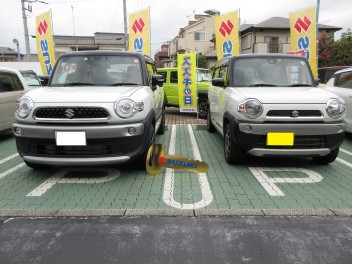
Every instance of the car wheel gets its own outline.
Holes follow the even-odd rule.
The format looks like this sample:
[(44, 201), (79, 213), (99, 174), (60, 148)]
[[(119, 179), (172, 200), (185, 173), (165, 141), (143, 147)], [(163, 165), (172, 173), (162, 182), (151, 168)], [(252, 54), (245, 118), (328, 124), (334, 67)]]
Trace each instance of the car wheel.
[(210, 109), (207, 114), (207, 131), (212, 133), (213, 132), (215, 131), (215, 128), (211, 120), (211, 118)]
[(208, 107), (207, 100), (204, 98), (199, 98), (198, 105), (198, 114), (199, 118), (204, 119), (208, 118), (207, 117)]
[(153, 124), (151, 124), (149, 130), (149, 132), (147, 136), (148, 140), (147, 146), (143, 153), (138, 160), (138, 167), (143, 170), (147, 169), (146, 168), (146, 163), (147, 159), (148, 151), (150, 147), (154, 142), (155, 133), (155, 129)]
[(159, 128), (157, 134), (164, 134), (165, 128), (165, 107), (164, 105), (162, 112), (161, 123)]
[(227, 124), (225, 128), (224, 135), (224, 150), (225, 160), (230, 164), (238, 164), (242, 161), (243, 157), (243, 152), (238, 145), (234, 142), (232, 137), (233, 133), (233, 129), (231, 128), (230, 124)]
[(325, 165), (330, 163), (334, 161), (337, 157), (339, 152), (339, 148), (332, 150), (329, 155), (318, 157), (313, 157), (313, 161), (318, 164)]

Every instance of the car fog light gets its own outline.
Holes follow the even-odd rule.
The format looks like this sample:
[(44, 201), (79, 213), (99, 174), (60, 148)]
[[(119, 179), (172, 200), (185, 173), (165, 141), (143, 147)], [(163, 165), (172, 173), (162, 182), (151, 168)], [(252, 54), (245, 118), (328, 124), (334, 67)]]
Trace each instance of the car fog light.
[(340, 125), (339, 124), (336, 128), (336, 132), (338, 133), (342, 132), (342, 126)]
[(20, 135), (18, 136), (22, 135), (22, 129), (19, 127), (15, 127), (14, 131), (16, 135)]
[(128, 127), (128, 132), (130, 135), (134, 135), (136, 133), (136, 129), (133, 127), (129, 128)]
[(249, 133), (252, 131), (252, 127), (249, 125), (245, 125), (244, 128), (244, 132)]

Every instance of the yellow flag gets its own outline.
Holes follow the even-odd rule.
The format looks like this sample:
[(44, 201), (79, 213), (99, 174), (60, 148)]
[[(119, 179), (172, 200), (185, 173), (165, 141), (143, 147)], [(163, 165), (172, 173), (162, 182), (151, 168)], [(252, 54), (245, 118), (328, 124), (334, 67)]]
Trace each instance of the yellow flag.
[(151, 52), (150, 43), (150, 21), (149, 8), (136, 13), (129, 15), (129, 50), (132, 51), (141, 52), (145, 54), (150, 56)]
[(304, 56), (309, 62), (314, 77), (317, 77), (317, 59), (316, 55), (317, 51), (317, 43), (316, 36), (317, 32), (316, 17), (316, 6), (313, 7), (294, 12), (289, 14), (290, 20), (291, 49), (291, 53), (295, 53)]
[(239, 29), (238, 22), (238, 11), (235, 11), (225, 14), (217, 16), (214, 16), (214, 20), (216, 40), (216, 46), (217, 56), (218, 60), (235, 55), (239, 54), (239, 44), (238, 27)]
[(196, 53), (188, 53), (184, 54), (178, 54), (177, 60), (178, 62), (178, 76), (179, 98), (179, 106), (180, 112), (197, 112), (197, 78), (196, 73), (197, 75), (196, 68)]
[(42, 69), (43, 75), (50, 75), (52, 72), (56, 61), (55, 57), (52, 22), (51, 17), (51, 10), (36, 17), (36, 41), (39, 61)]

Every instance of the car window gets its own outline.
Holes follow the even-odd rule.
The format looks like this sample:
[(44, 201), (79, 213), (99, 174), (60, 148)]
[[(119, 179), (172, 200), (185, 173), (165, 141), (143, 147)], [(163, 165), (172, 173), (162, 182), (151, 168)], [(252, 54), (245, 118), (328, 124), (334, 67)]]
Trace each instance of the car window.
[(234, 61), (234, 82), (235, 86), (243, 86), (247, 87), (258, 86), (276, 86), (285, 87), (299, 85), (306, 85), (310, 86), (314, 84), (309, 69), (309, 67), (306, 61), (299, 58), (273, 58), (267, 57), (265, 58), (252, 58), (238, 59)]
[(35, 73), (29, 72), (21, 72), (21, 73), (25, 80), (28, 86), (41, 86), (41, 85), (40, 81)]
[(15, 85), (14, 79), (12, 74), (4, 73), (0, 73), (0, 92), (11, 92), (17, 90), (18, 90)]
[(72, 56), (62, 57), (57, 63), (51, 82), (51, 86), (66, 86), (72, 84), (79, 85), (77, 84), (98, 86), (105, 85), (114, 85), (125, 84), (142, 85), (142, 77), (141, 62), (139, 58), (135, 56), (119, 56), (97, 55), (88, 55), (86, 56)]
[(210, 70), (205, 70), (197, 69), (197, 80), (200, 82), (205, 81), (210, 82), (212, 78)]
[(170, 83), (178, 83), (178, 72), (176, 71), (172, 71), (170, 74)]
[(347, 72), (341, 73), (336, 83), (336, 86), (346, 88), (352, 88), (352, 70), (351, 72)]
[(165, 72), (158, 72), (158, 74), (162, 75), (164, 79), (164, 82), (168, 81), (167, 80), (167, 73)]

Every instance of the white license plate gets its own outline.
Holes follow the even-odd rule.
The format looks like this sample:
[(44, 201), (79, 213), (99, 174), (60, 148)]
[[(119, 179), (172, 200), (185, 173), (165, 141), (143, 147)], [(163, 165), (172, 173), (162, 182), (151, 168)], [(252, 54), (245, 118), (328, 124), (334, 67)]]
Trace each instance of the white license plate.
[(82, 133), (81, 131), (77, 132), (62, 132), (56, 131), (56, 145), (59, 146), (85, 146), (86, 144), (86, 135), (84, 131)]

